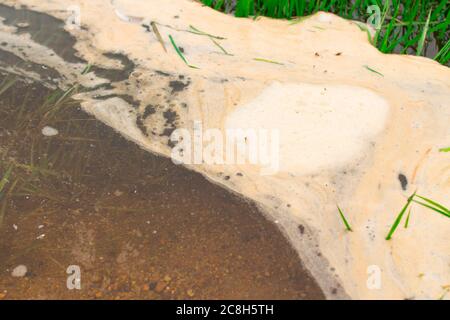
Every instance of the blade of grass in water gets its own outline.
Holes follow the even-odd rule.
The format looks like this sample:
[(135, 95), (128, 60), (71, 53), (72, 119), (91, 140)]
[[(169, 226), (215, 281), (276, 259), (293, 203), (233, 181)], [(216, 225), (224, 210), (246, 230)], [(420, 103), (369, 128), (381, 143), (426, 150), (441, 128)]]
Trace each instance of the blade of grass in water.
[(212, 38), (210, 38), (213, 43), (226, 55), (233, 56), (233, 54), (228, 53), (217, 41)]
[(432, 206), (428, 204), (415, 200), (414, 201), (414, 202), (430, 209), (447, 217), (450, 218), (450, 215), (446, 212)]
[[(1, 203), (0, 212), (0, 229), (2, 226), (3, 220), (5, 215), (7, 204), (6, 198), (8, 198), (15, 188), (18, 182), (18, 180), (15, 180), (5, 195), (5, 200), (0, 202)], [(0, 194), (0, 200), (2, 196), (2, 195), (1, 191)]]
[(381, 73), (373, 69), (366, 65), (363, 66), (368, 70), (381, 76), (383, 77), (385, 76)]
[(5, 79), (1, 85), (0, 86), (0, 96), (12, 86), (14, 85), (17, 80), (16, 78), (11, 78), (13, 79), (7, 80)]
[(426, 202), (423, 202), (415, 200), (413, 201), (434, 211), (439, 213), (445, 216), (450, 218), (450, 210), (444, 206), (430, 199), (417, 195), (417, 197), (425, 201)]
[(342, 211), (339, 206), (337, 206), (341, 219), (342, 219), (345, 226), (347, 230), (351, 232), (353, 231), (351, 227), (345, 217)]
[(211, 38), (213, 38), (219, 40), (225, 40), (226, 38), (218, 36), (213, 35), (200, 30), (191, 25), (189, 27), (193, 30), (189, 30), (190, 33), (194, 33), (194, 34), (207, 36)]
[(414, 197), (416, 193), (415, 191), (408, 199), (407, 202), (398, 215), (388, 234), (386, 238), (386, 240), (390, 240), (391, 239), (393, 234), (397, 228), (404, 214), (409, 206), (413, 200)]
[(411, 207), (408, 212), (408, 213), (405, 223), (404, 227), (405, 229), (408, 228), (410, 216), (411, 214)]
[(151, 25), (152, 29), (156, 36), (158, 41), (159, 41), (165, 52), (167, 52), (167, 50), (164, 43), (163, 39), (159, 31), (155, 22), (153, 21), (152, 20)]
[(419, 198), (441, 209), (450, 214), (450, 210), (444, 206), (432, 200), (422, 196), (418, 195), (415, 195)]
[(10, 165), (7, 170), (3, 177), (0, 181), (0, 196), (2, 193), (3, 189), (9, 181), (9, 179), (12, 169), (12, 165)]
[(273, 64), (284, 65), (283, 63), (275, 61), (262, 58), (254, 58), (253, 60), (261, 62), (271, 63)]
[(169, 38), (175, 50), (179, 56), (185, 63), (185, 64), (191, 68), (199, 69), (198, 67), (191, 65), (188, 62), (179, 48), (176, 44), (172, 36), (170, 35), (169, 34)]
[(439, 152), (450, 152), (450, 147), (446, 148), (443, 148), (439, 149)]

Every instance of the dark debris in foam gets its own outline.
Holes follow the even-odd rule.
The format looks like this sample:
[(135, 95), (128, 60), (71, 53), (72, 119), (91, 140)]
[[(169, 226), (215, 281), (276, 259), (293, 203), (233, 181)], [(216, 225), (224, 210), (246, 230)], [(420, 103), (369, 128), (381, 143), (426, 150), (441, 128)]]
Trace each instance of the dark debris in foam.
[[(171, 92), (173, 94), (183, 91), (184, 89), (190, 85), (190, 81), (184, 82), (180, 80), (173, 80), (169, 82), (169, 87), (172, 89)], [(179, 79), (183, 79), (185, 78), (181, 78)]]

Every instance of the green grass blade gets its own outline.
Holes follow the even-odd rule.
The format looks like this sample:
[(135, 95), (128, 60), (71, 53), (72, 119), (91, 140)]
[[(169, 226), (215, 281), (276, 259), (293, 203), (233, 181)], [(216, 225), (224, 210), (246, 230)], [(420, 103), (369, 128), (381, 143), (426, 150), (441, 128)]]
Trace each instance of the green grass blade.
[(337, 206), (341, 219), (342, 219), (345, 226), (347, 230), (351, 232), (353, 231), (351, 227), (348, 222), (339, 206)]
[(411, 208), (410, 208), (406, 219), (404, 227), (405, 229), (408, 228), (410, 218), (411, 212)]
[(185, 63), (188, 66), (192, 68), (199, 69), (198, 67), (194, 66), (189, 64), (187, 60), (179, 48), (176, 44), (172, 36), (170, 35), (169, 34), (169, 38), (175, 50), (179, 56)]
[(284, 65), (283, 63), (272, 60), (270, 60), (262, 58), (254, 58), (253, 60), (261, 62), (271, 63), (273, 64)]
[(414, 201), (414, 202), (430, 209), (447, 217), (450, 218), (450, 215), (446, 212), (439, 209), (428, 204), (415, 200)]
[(432, 200), (422, 196), (418, 195), (415, 195), (419, 198), (425, 201), (430, 205), (435, 207), (441, 210), (447, 214), (449, 217), (450, 215), (450, 210), (444, 206)]
[(189, 26), (191, 30), (187, 30), (191, 33), (199, 35), (208, 36), (208, 37), (213, 38), (219, 40), (226, 40), (226, 38), (218, 36), (213, 35), (200, 30), (197, 28), (191, 25)]
[(431, 14), (431, 10), (430, 8), (428, 15), (426, 22), (426, 23), (422, 32), (422, 34), (418, 44), (416, 55), (418, 56), (422, 55), (423, 50), (425, 43), (429, 27), (430, 20)]
[(397, 217), (388, 234), (386, 238), (384, 239), (389, 240), (391, 239), (393, 234), (397, 228), (404, 214), (409, 206), (413, 200), (414, 197), (416, 193), (415, 191), (408, 199), (405, 205), (400, 212)]
[(385, 76), (381, 73), (370, 67), (366, 65), (364, 65), (364, 69), (365, 68), (368, 70), (381, 76), (383, 77)]
[(215, 40), (216, 39), (210, 38), (211, 40), (222, 52), (223, 53), (226, 55), (233, 56), (233, 54), (228, 53), (227, 50), (224, 49), (223, 46), (222, 46)]
[(446, 148), (443, 148), (439, 149), (439, 152), (450, 152), (450, 147)]

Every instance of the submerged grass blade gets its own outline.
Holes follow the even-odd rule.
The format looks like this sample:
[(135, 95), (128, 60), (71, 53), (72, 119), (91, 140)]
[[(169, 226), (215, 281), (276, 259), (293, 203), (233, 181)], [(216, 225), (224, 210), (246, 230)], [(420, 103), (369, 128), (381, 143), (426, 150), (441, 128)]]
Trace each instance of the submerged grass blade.
[(353, 231), (351, 227), (348, 222), (339, 206), (337, 206), (340, 216), (347, 230), (351, 232)]
[(13, 165), (10, 165), (7, 170), (3, 177), (0, 181), (0, 197), (2, 194), (3, 189), (9, 181), (9, 177), (10, 177), (12, 171)]
[(366, 65), (364, 65), (364, 69), (365, 68), (368, 70), (381, 76), (383, 77), (385, 76), (381, 73), (370, 67)]
[(443, 148), (439, 149), (439, 152), (450, 152), (450, 147), (446, 148)]
[(15, 77), (8, 80), (4, 80), (0, 86), (0, 96), (16, 83), (17, 79)]
[(400, 212), (397, 217), (388, 234), (386, 238), (384, 239), (389, 240), (391, 239), (393, 234), (397, 228), (404, 214), (409, 206), (413, 200), (413, 199), (416, 194), (416, 192), (414, 192), (408, 199), (405, 205)]
[(179, 56), (185, 63), (185, 64), (191, 68), (200, 69), (197, 67), (189, 64), (187, 60), (179, 48), (176, 44), (172, 36), (170, 35), (169, 34), (169, 38), (175, 50)]

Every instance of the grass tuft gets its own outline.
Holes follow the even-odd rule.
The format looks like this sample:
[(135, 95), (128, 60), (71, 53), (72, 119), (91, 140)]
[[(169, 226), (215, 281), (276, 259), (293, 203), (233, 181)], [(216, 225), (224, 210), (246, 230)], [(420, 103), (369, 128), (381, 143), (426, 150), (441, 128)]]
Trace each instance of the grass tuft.
[[(402, 218), (407, 209), (410, 205), (413, 202), (423, 206), (445, 216), (450, 218), (450, 210), (446, 207), (428, 198), (419, 195), (415, 192), (408, 198), (407, 202), (400, 212), (395, 221), (389, 232), (388, 237), (387, 235), (386, 240), (390, 240), (393, 234), (401, 221)], [(404, 227), (407, 229), (411, 212), (410, 208)], [(416, 197), (422, 200), (421, 202), (415, 199)]]
[(343, 0), (207, 0), (201, 0), (205, 5), (224, 12), (234, 12), (235, 17), (264, 16), (275, 18), (292, 19), (292, 25), (300, 22), (305, 18), (319, 11), (331, 12), (347, 19), (357, 20), (363, 22), (360, 26), (361, 30), (366, 32), (365, 24), (374, 13), (367, 9), (374, 4), (380, 8), (380, 25), (374, 37), (373, 41), (369, 35), (372, 44), (376, 46), (383, 53), (394, 53), (422, 55), (426, 52), (425, 45), (429, 39), (433, 39), (440, 51), (436, 56), (432, 57), (441, 64), (448, 64), (450, 60), (450, 45), (449, 41), (450, 27), (450, 2), (446, 0), (357, 0), (353, 1)]
[(386, 240), (390, 240), (391, 239), (393, 234), (397, 228), (404, 214), (409, 206), (413, 200), (413, 199), (416, 194), (416, 192), (415, 192), (408, 198), (407, 202), (402, 209), (398, 215), (388, 234), (386, 238)]

